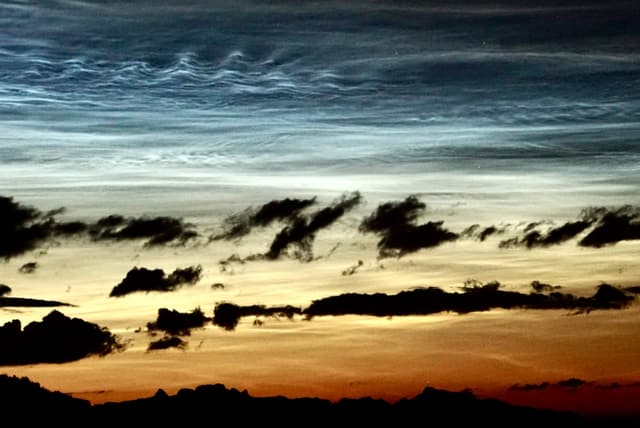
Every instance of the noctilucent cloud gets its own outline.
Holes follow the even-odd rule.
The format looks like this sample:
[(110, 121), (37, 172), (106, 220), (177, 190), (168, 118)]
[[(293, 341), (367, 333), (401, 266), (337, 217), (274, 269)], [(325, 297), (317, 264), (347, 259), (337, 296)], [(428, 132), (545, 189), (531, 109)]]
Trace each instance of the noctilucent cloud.
[[(640, 11), (634, 1), (329, 1), (117, 1), (0, 1), (0, 193), (3, 205), (0, 280), (12, 294), (2, 304), (31, 303), (19, 313), (0, 311), (1, 324), (21, 317), (22, 325), (41, 320), (51, 311), (32, 302), (70, 303), (58, 310), (108, 328), (128, 345), (123, 352), (73, 363), (10, 368), (46, 385), (99, 401), (214, 379), (258, 393), (408, 396), (431, 382), (442, 387), (478, 388), (522, 398), (523, 391), (509, 385), (551, 385), (573, 377), (597, 384), (632, 384), (640, 379), (634, 360), (640, 341), (624, 339), (639, 326), (634, 294), (640, 279), (637, 262), (640, 234)], [(303, 309), (331, 296), (397, 293), (427, 286), (439, 287), (443, 297), (483, 308), (482, 313), (415, 312), (391, 319), (350, 315), (302, 320)], [(198, 313), (207, 324), (191, 332), (191, 338), (149, 338), (144, 328), (162, 307), (163, 314)], [(137, 282), (115, 299), (108, 294), (132, 272), (156, 272), (160, 286)], [(212, 325), (215, 306), (233, 309), (234, 332)], [(469, 292), (496, 283), (488, 311)], [(292, 370), (290, 383), (274, 380), (282, 369), (294, 365), (314, 373)], [(123, 380), (121, 368), (141, 371), (133, 387)], [(517, 296), (528, 304), (500, 304), (501, 296)], [(92, 394), (93, 384), (104, 382), (111, 395)], [(585, 342), (594, 343), (593, 362), (583, 358)], [(538, 327), (527, 344), (519, 340), (532, 324)], [(197, 278), (171, 277), (197, 267)], [(189, 363), (188, 375), (181, 374), (180, 357)], [(86, 375), (94, 367), (102, 367), (104, 376)], [(582, 314), (565, 318), (567, 310), (579, 308)], [(250, 363), (250, 354), (261, 357), (261, 364)], [(331, 343), (318, 352), (318, 340)], [(540, 300), (549, 311), (535, 310)]]

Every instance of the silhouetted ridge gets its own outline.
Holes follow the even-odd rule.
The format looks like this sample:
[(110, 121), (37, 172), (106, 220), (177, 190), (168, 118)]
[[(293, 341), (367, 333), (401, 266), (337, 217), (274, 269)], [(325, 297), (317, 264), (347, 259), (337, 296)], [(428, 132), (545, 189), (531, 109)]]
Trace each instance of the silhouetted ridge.
[(0, 374), (0, 395), (2, 399), (0, 406), (4, 422), (14, 421), (18, 426), (34, 421), (44, 420), (71, 423), (85, 421), (90, 418), (92, 409), (89, 401), (75, 398), (57, 391), (53, 392), (46, 389), (24, 377), (9, 376), (4, 374)]
[(582, 420), (575, 414), (512, 406), (496, 400), (479, 399), (470, 392), (451, 392), (428, 388), (416, 397), (402, 400), (394, 404), (378, 399), (367, 397), (356, 399), (341, 399), (336, 404), (324, 399), (312, 398), (290, 399), (282, 396), (262, 397), (253, 397), (246, 392), (227, 388), (223, 385), (201, 385), (194, 389), (182, 389), (175, 395), (168, 395), (160, 391), (151, 397), (122, 403), (107, 403), (93, 407), (94, 415), (102, 421), (113, 422), (125, 420), (144, 415), (147, 422), (166, 422), (167, 417), (179, 418), (181, 422), (204, 420), (214, 414), (218, 420), (233, 421), (233, 425), (244, 426), (255, 425), (258, 414), (260, 424), (268, 426), (281, 425), (283, 421), (313, 421), (313, 426), (342, 426), (354, 424), (358, 426), (411, 426), (421, 421), (432, 423), (446, 423), (451, 426), (463, 424), (490, 424), (494, 426), (541, 426), (554, 423), (573, 426), (578, 426)]

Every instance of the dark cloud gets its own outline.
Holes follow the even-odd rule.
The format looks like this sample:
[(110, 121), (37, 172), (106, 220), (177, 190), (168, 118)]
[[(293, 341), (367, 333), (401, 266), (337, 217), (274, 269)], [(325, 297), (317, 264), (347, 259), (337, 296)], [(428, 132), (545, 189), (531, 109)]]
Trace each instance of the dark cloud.
[(631, 388), (640, 388), (640, 381), (635, 382), (627, 383), (614, 382), (607, 384), (597, 384), (596, 382), (595, 386), (600, 389), (610, 389)]
[(234, 329), (237, 325), (242, 315), (241, 307), (237, 305), (230, 303), (221, 303), (216, 305), (214, 311), (213, 324), (217, 325), (225, 329), (230, 331)]
[(515, 391), (527, 391), (525, 392), (533, 391), (537, 391), (544, 390), (550, 387), (552, 385), (548, 382), (543, 382), (539, 384), (518, 384), (518, 383), (511, 385), (508, 389), (508, 390)]
[(535, 280), (531, 282), (531, 286), (536, 293), (548, 293), (563, 288), (560, 286), (556, 286), (538, 281), (539, 280)]
[(0, 237), (0, 258), (9, 259), (35, 249), (57, 236), (73, 235), (79, 233), (72, 223), (59, 223), (55, 220), (54, 216), (60, 213), (62, 209), (52, 211), (44, 213), (35, 208), (18, 203), (9, 197), (0, 196)]
[(560, 388), (572, 390), (588, 385), (597, 386), (596, 382), (589, 382), (581, 379), (575, 378), (571, 378), (559, 381), (555, 383), (545, 382), (537, 384), (515, 384), (510, 386), (507, 390), (514, 391), (528, 392), (535, 391), (540, 391), (545, 390), (551, 388)]
[(235, 271), (232, 266), (236, 264), (240, 265), (244, 265), (248, 260), (241, 257), (236, 253), (235, 253), (225, 259), (219, 260), (218, 263), (220, 267), (220, 272), (234, 275)]
[(167, 349), (172, 348), (185, 349), (188, 343), (179, 337), (175, 336), (165, 336), (157, 340), (150, 343), (146, 351), (151, 351)]
[(94, 355), (103, 356), (124, 348), (118, 337), (114, 335), (107, 329), (77, 318), (70, 318), (55, 310), (43, 318), (42, 322), (31, 322), (22, 330), (20, 320), (14, 320), (5, 324), (0, 329), (0, 365), (19, 365), (43, 363), (62, 363), (77, 360)]
[(49, 229), (47, 226), (48, 220), (43, 220), (41, 212), (34, 208), (22, 205), (13, 201), (13, 198), (4, 197), (0, 197), (0, 234), (3, 238), (0, 242), (0, 257), (8, 258), (19, 255), (35, 248), (50, 236)]
[(176, 287), (187, 284), (192, 285), (196, 283), (200, 280), (202, 271), (202, 267), (199, 265), (183, 268), (178, 268), (168, 275), (166, 280), (171, 287)]
[(584, 213), (584, 217), (595, 223), (595, 227), (579, 242), (580, 246), (600, 248), (604, 246), (616, 244), (618, 242), (626, 240), (636, 240), (640, 239), (640, 208), (627, 205), (614, 210), (610, 210), (602, 207), (589, 209)]
[(545, 232), (533, 228), (538, 226), (538, 223), (533, 224), (527, 229), (525, 229), (526, 234), (521, 237), (512, 238), (501, 242), (499, 247), (506, 248), (516, 246), (524, 246), (530, 249), (537, 247), (546, 247), (563, 243), (574, 238), (592, 225), (592, 222), (587, 220), (581, 220), (574, 222), (568, 222), (558, 227), (553, 228)]
[(578, 220), (565, 223), (560, 226), (544, 229), (546, 222), (536, 222), (528, 224), (524, 229), (524, 235), (504, 240), (499, 243), (501, 248), (521, 246), (528, 248), (545, 247), (561, 244), (572, 239), (585, 232), (585, 236), (578, 241), (579, 246), (598, 248), (626, 240), (635, 240), (640, 239), (640, 208), (628, 205), (613, 209), (602, 207), (594, 207), (583, 210)]
[(558, 387), (565, 388), (576, 388), (589, 384), (589, 382), (576, 378), (569, 378), (569, 379), (561, 381), (560, 381), (552, 386)]
[(87, 224), (79, 221), (73, 221), (69, 222), (56, 223), (52, 224), (52, 232), (54, 236), (62, 236), (79, 235), (87, 231), (89, 227)]
[(444, 221), (430, 222), (416, 226), (414, 225), (407, 225), (395, 227), (387, 231), (378, 243), (379, 255), (381, 258), (392, 257), (401, 257), (409, 253), (415, 252), (424, 248), (430, 248), (438, 246), (446, 242), (458, 240), (458, 234), (450, 231), (442, 227)]
[(629, 287), (625, 287), (624, 290), (628, 292), (636, 294), (640, 294), (640, 286), (631, 286)]
[(206, 317), (200, 308), (196, 308), (192, 311), (188, 313), (182, 313), (175, 310), (170, 310), (166, 308), (160, 308), (158, 311), (158, 315), (156, 321), (147, 324), (147, 328), (151, 331), (160, 330), (174, 336), (179, 335), (189, 335), (192, 328), (199, 328), (204, 326), (210, 319)]
[[(382, 293), (369, 294), (349, 293), (315, 300), (304, 310), (291, 306), (267, 307), (261, 305), (241, 306), (226, 302), (217, 304), (214, 310), (213, 324), (233, 331), (242, 317), (251, 316), (286, 316), (290, 318), (297, 314), (303, 314), (308, 320), (315, 316), (362, 315), (384, 316), (425, 315), (443, 312), (455, 312), (461, 314), (479, 311), (487, 311), (495, 308), (508, 309), (545, 309), (572, 310), (573, 314), (588, 313), (593, 310), (622, 309), (630, 305), (634, 299), (622, 289), (603, 283), (592, 296), (585, 297), (553, 291), (546, 294), (537, 291), (527, 294), (514, 291), (501, 290), (501, 283), (494, 281), (484, 284), (474, 280), (468, 280), (462, 288), (462, 292), (447, 292), (437, 287), (419, 288), (390, 295)], [(534, 281), (532, 287), (547, 291), (556, 290), (559, 286), (552, 286)]]
[(24, 264), (17, 270), (21, 273), (26, 274), (30, 274), (35, 272), (39, 266), (37, 262), (28, 262)]
[(497, 227), (493, 226), (488, 226), (481, 231), (478, 236), (479, 240), (483, 242), (484, 241), (490, 236), (494, 234), (499, 233), (500, 231)]
[(378, 246), (380, 258), (391, 257), (398, 257), (426, 248), (435, 247), (445, 242), (457, 240), (459, 235), (442, 227), (442, 221), (428, 223), (417, 225), (416, 221), (426, 208), (425, 204), (419, 201), (415, 195), (410, 195), (404, 201), (389, 202), (379, 205), (373, 213), (363, 219), (359, 227), (361, 233), (375, 233), (381, 237)]
[(49, 307), (70, 306), (74, 306), (67, 303), (57, 301), (53, 301), (37, 299), (28, 298), (12, 297), (6, 297), (4, 294), (0, 293), (0, 307)]
[(183, 269), (178, 268), (168, 275), (161, 269), (151, 269), (135, 267), (129, 271), (124, 279), (111, 290), (110, 297), (119, 297), (134, 292), (142, 291), (146, 292), (155, 291), (166, 292), (173, 291), (184, 285), (192, 285), (196, 283), (200, 280), (202, 269), (201, 265), (187, 267)]
[(11, 287), (5, 284), (0, 284), (0, 297), (1, 297), (9, 295), (12, 291)]
[(210, 238), (214, 240), (222, 239), (229, 240), (241, 238), (251, 232), (254, 227), (265, 227), (275, 221), (282, 221), (289, 220), (299, 215), (301, 211), (315, 203), (316, 197), (309, 199), (297, 199), (287, 198), (280, 200), (273, 200), (263, 205), (257, 209), (251, 207), (244, 211), (226, 218), (224, 224), (225, 231)]
[[(219, 262), (222, 272), (231, 272), (229, 266), (233, 264), (243, 264), (248, 261), (263, 260), (275, 260), (287, 256), (305, 262), (314, 261), (313, 250), (313, 245), (317, 232), (330, 226), (341, 217), (360, 203), (362, 198), (359, 192), (343, 195), (328, 206), (307, 215), (300, 213), (302, 208), (295, 210), (291, 215), (281, 218), (286, 220), (286, 226), (279, 231), (273, 239), (267, 252), (263, 254), (254, 254), (244, 258), (235, 254)], [(291, 205), (307, 207), (315, 202), (315, 198), (307, 200), (294, 200), (288, 203), (288, 210), (269, 208), (266, 212), (291, 211)], [(282, 201), (271, 201), (276, 203), (273, 207), (278, 207)], [(263, 218), (272, 218), (273, 214), (265, 214)]]
[(281, 230), (274, 238), (267, 253), (262, 256), (266, 259), (273, 260), (277, 259), (285, 254), (302, 261), (311, 261), (313, 258), (312, 246), (317, 232), (330, 226), (341, 217), (360, 203), (362, 198), (359, 192), (354, 192), (348, 195), (343, 195), (337, 200), (330, 205), (307, 216), (297, 216), (291, 219), (288, 225)]
[(357, 260), (359, 261), (355, 264), (342, 271), (342, 275), (345, 276), (350, 276), (355, 274), (359, 268), (361, 268), (364, 264), (365, 263), (361, 260)]
[(499, 228), (496, 226), (489, 226), (481, 228), (479, 224), (475, 224), (470, 226), (460, 233), (460, 237), (474, 237), (483, 242), (489, 237), (496, 234), (503, 234), (508, 226), (506, 226)]
[(583, 297), (555, 292), (548, 294), (534, 293), (526, 294), (518, 292), (501, 290), (499, 283), (495, 281), (484, 285), (465, 286), (462, 293), (445, 291), (437, 287), (421, 288), (390, 295), (381, 293), (367, 294), (349, 293), (316, 300), (302, 312), (309, 318), (320, 315), (366, 315), (383, 316), (406, 315), (423, 315), (444, 312), (468, 313), (478, 311), (487, 311), (495, 308), (510, 309), (559, 309), (572, 310), (578, 313), (587, 313), (592, 310), (601, 309), (621, 309), (627, 307), (634, 298), (626, 294), (621, 290), (608, 284), (601, 284), (593, 296)]
[(0, 196), (0, 234), (3, 238), (0, 242), (0, 258), (9, 259), (54, 242), (56, 238), (88, 235), (95, 241), (113, 240), (117, 241), (128, 240), (145, 240), (145, 247), (159, 246), (168, 244), (183, 245), (199, 236), (193, 225), (177, 218), (163, 216), (159, 217), (137, 217), (126, 218), (120, 215), (111, 215), (100, 219), (95, 223), (86, 223), (78, 221), (64, 222), (57, 221), (56, 216), (65, 212), (64, 208), (55, 209), (44, 213), (38, 209), (15, 202), (13, 198)]
[(240, 306), (232, 303), (224, 302), (216, 305), (214, 311), (213, 324), (217, 325), (229, 331), (234, 330), (241, 318), (248, 316), (258, 316), (285, 317), (291, 319), (295, 315), (303, 313), (301, 308), (288, 305), (286, 306), (279, 306), (267, 307), (262, 305)]
[(478, 224), (473, 224), (465, 229), (461, 232), (460, 233), (460, 237), (468, 238), (477, 235), (479, 228), (480, 230), (480, 225)]
[(427, 205), (421, 202), (416, 195), (411, 195), (402, 201), (388, 202), (379, 205), (373, 213), (363, 219), (359, 227), (360, 231), (364, 233), (369, 232), (385, 232), (399, 225), (415, 224), (419, 216), (423, 213)]
[(149, 247), (169, 244), (184, 245), (189, 241), (198, 237), (198, 233), (194, 229), (194, 225), (185, 222), (179, 218), (163, 216), (157, 217), (137, 217), (126, 218), (120, 215), (111, 215), (102, 218), (88, 227), (89, 234), (95, 241), (112, 240), (118, 241), (127, 240), (135, 240), (146, 239), (144, 246)]

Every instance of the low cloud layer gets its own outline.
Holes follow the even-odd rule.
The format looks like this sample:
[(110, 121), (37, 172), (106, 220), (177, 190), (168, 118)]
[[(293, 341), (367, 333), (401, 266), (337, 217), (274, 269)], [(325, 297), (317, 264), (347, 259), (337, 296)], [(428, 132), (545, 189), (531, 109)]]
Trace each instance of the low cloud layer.
[(129, 271), (124, 279), (111, 290), (110, 297), (120, 297), (133, 292), (149, 292), (153, 291), (162, 292), (168, 292), (173, 291), (185, 285), (193, 285), (199, 281), (201, 277), (202, 267), (198, 265), (188, 267), (183, 269), (179, 268), (167, 275), (162, 269), (151, 269), (135, 267)]
[(414, 194), (401, 201), (389, 202), (379, 205), (373, 213), (363, 219), (359, 227), (361, 233), (374, 233), (381, 237), (378, 243), (379, 258), (394, 257), (401, 257), (407, 254), (412, 253), (424, 248), (436, 247), (443, 243), (457, 240), (459, 235), (443, 227), (443, 221), (429, 222), (418, 225), (417, 220), (427, 207)]
[(43, 318), (42, 322), (31, 322), (23, 329), (19, 320), (10, 321), (0, 328), (0, 365), (19, 365), (45, 363), (63, 363), (77, 360), (94, 355), (103, 356), (125, 348), (118, 338), (107, 329), (98, 325), (76, 318), (70, 318), (55, 310)]
[(627, 388), (640, 388), (640, 382), (621, 383), (619, 382), (603, 383), (592, 381), (588, 381), (577, 378), (570, 378), (568, 379), (556, 382), (543, 382), (536, 384), (532, 384), (528, 383), (522, 384), (517, 383), (510, 386), (508, 390), (512, 391), (525, 392), (543, 391), (551, 389), (563, 389), (572, 391), (584, 387), (593, 387), (593, 388), (609, 390)]
[(227, 302), (215, 305), (213, 323), (229, 330), (234, 330), (240, 319), (247, 316), (286, 316), (290, 318), (297, 313), (303, 315), (308, 319), (319, 316), (362, 315), (383, 316), (426, 315), (444, 312), (452, 312), (463, 314), (494, 309), (567, 310), (574, 314), (588, 313), (594, 310), (623, 309), (629, 306), (634, 300), (634, 296), (627, 294), (626, 290), (604, 283), (598, 286), (595, 293), (587, 297), (557, 292), (560, 287), (533, 281), (531, 285), (534, 291), (528, 294), (515, 291), (501, 290), (501, 284), (496, 281), (484, 284), (472, 280), (466, 282), (461, 292), (448, 292), (436, 287), (421, 288), (405, 291), (392, 295), (381, 293), (370, 294), (348, 293), (315, 300), (304, 310), (291, 306), (267, 307), (258, 305), (242, 306)]
[(225, 302), (216, 305), (214, 311), (213, 324), (217, 325), (229, 331), (234, 330), (239, 321), (242, 317), (253, 316), (285, 317), (291, 319), (294, 315), (303, 313), (301, 308), (288, 305), (286, 306), (280, 306), (268, 307), (261, 305), (241, 306)]
[(184, 313), (174, 310), (170, 310), (166, 308), (160, 308), (158, 311), (157, 321), (148, 323), (147, 327), (149, 331), (153, 331), (160, 330), (174, 336), (185, 335), (190, 335), (191, 329), (204, 327), (204, 325), (211, 319), (206, 317), (200, 308), (196, 308), (192, 311), (188, 313)]
[(587, 385), (593, 385), (593, 382), (588, 382), (584, 380), (576, 378), (571, 378), (553, 383), (548, 382), (544, 382), (537, 384), (517, 384), (511, 385), (508, 389), (511, 391), (524, 391), (522, 392), (540, 391), (552, 388), (575, 389)]
[(495, 308), (510, 309), (564, 309), (580, 313), (600, 309), (620, 309), (628, 306), (635, 299), (620, 289), (607, 284), (601, 284), (593, 296), (583, 297), (557, 292), (546, 294), (536, 293), (526, 294), (514, 291), (500, 290), (500, 284), (495, 282), (480, 286), (466, 287), (462, 293), (455, 292), (451, 293), (435, 287), (423, 288), (407, 291), (392, 295), (380, 293), (370, 294), (349, 293), (316, 300), (303, 312), (308, 317), (323, 315), (368, 315), (381, 316), (430, 314), (444, 312), (465, 313), (490, 310)]

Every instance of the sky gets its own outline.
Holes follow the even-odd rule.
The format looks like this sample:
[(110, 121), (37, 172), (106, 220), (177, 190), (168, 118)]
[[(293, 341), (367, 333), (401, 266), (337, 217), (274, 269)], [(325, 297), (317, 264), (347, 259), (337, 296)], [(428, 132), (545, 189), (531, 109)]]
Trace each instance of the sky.
[[(260, 395), (397, 398), (416, 395), (427, 385), (454, 390), (464, 389), (518, 403), (603, 412), (638, 411), (638, 304), (640, 233), (639, 183), (640, 147), (640, 10), (632, 1), (319, 1), (315, 2), (205, 1), (50, 1), (0, 1), (0, 258), (0, 282), (11, 289), (4, 296), (69, 303), (54, 310), (108, 329), (124, 346), (84, 350), (51, 363), (42, 353), (0, 351), (3, 373), (25, 375), (44, 386), (98, 402), (138, 397), (206, 383), (222, 383)], [(18, 318), (23, 328), (33, 321), (53, 329), (52, 308), (3, 300), (0, 325)], [(204, 317), (179, 333), (158, 329), (160, 308), (186, 314), (200, 308)], [(25, 331), (23, 338), (5, 348), (22, 350), (32, 338)], [(148, 349), (163, 337), (174, 340), (166, 349)]]

